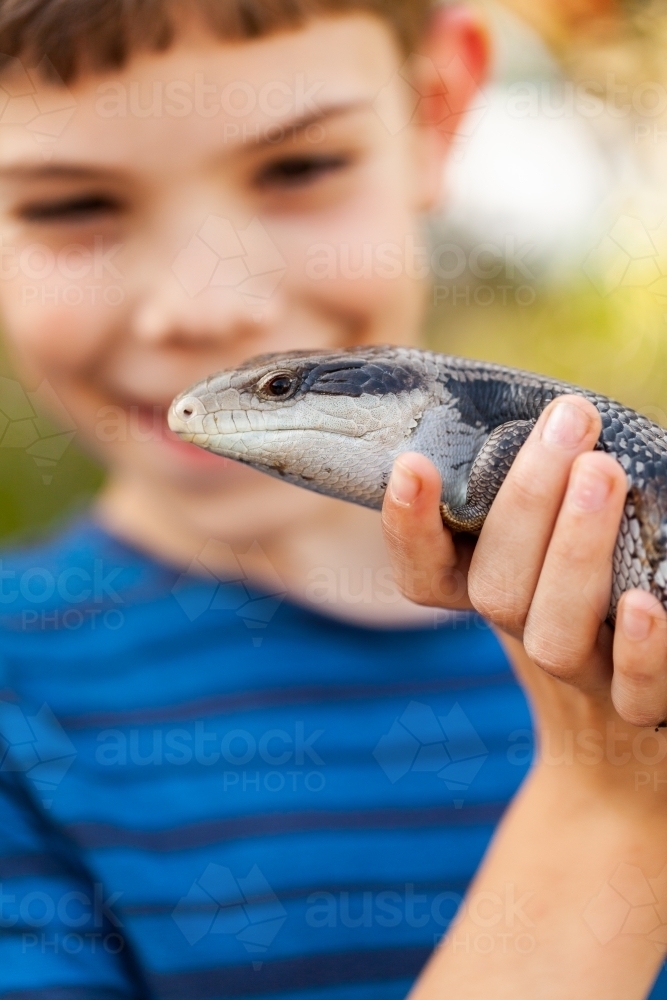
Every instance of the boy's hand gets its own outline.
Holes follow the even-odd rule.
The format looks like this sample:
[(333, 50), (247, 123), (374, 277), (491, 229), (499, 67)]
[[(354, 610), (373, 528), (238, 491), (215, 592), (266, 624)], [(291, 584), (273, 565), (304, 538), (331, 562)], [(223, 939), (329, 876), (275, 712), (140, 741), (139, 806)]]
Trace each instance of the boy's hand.
[[(624, 720), (636, 726), (654, 726), (667, 718), (667, 614), (655, 597), (637, 589), (621, 597), (615, 632), (605, 621), (611, 593), (612, 558), (627, 491), (626, 474), (610, 455), (592, 451), (600, 433), (600, 418), (595, 408), (580, 396), (559, 397), (546, 409), (514, 463), (493, 504), (476, 545), (467, 537), (454, 538), (442, 524), (439, 511), (440, 477), (432, 462), (415, 452), (404, 455), (396, 462), (384, 504), (382, 521), (398, 584), (407, 598), (427, 606), (476, 609), (497, 628), (521, 641), (529, 659), (549, 674), (606, 704), (609, 711), (609, 686), (615, 709)], [(522, 678), (539, 704), (544, 685), (523, 666)]]

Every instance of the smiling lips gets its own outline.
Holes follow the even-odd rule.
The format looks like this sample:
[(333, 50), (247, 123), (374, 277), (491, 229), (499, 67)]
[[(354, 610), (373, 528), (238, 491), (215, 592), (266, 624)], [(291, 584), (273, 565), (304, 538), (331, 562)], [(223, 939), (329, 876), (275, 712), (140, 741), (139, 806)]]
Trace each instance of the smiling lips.
[(183, 440), (169, 428), (167, 421), (168, 408), (160, 404), (151, 405), (135, 403), (126, 404), (122, 407), (128, 418), (128, 432), (130, 437), (140, 442), (156, 446), (162, 445), (167, 447), (171, 454), (189, 462), (220, 469), (221, 462), (229, 461), (223, 458)]
[(220, 464), (230, 460), (211, 452), (203, 449), (189, 442), (183, 440), (165, 425), (163, 432), (162, 440), (174, 453), (179, 455), (191, 462), (195, 462), (199, 465), (213, 466), (220, 469)]

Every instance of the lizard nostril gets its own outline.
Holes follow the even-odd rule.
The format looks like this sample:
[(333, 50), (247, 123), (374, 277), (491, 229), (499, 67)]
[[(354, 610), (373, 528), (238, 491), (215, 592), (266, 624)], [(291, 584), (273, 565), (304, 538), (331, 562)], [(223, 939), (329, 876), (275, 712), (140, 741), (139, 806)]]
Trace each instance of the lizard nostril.
[(202, 402), (196, 397), (190, 396), (184, 398), (176, 403), (173, 411), (177, 419), (182, 421), (186, 421), (195, 416), (202, 416), (205, 412), (205, 408)]

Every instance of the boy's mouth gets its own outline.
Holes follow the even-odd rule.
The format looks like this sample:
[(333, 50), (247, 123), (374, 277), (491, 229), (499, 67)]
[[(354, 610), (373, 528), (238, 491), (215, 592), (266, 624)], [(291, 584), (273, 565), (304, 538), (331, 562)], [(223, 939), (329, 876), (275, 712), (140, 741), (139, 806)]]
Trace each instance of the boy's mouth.
[(127, 440), (165, 448), (174, 459), (184, 461), (199, 467), (220, 468), (225, 459), (183, 440), (169, 428), (167, 420), (168, 406), (160, 403), (152, 404), (124, 399), (118, 406), (123, 415), (118, 414), (117, 428), (120, 437), (121, 433)]

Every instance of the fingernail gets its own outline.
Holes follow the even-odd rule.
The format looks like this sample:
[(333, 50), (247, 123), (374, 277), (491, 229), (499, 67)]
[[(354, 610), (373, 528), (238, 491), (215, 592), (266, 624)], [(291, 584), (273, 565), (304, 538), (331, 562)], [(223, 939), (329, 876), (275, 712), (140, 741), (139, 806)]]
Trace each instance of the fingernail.
[(621, 617), (621, 625), (624, 635), (630, 640), (634, 642), (639, 642), (644, 641), (649, 637), (653, 622), (653, 617), (644, 610), (626, 605), (623, 609)]
[(570, 490), (570, 501), (579, 509), (586, 512), (596, 512), (603, 508), (612, 491), (612, 481), (610, 477), (599, 469), (585, 468), (574, 469)]
[(398, 461), (393, 468), (389, 486), (393, 499), (398, 503), (405, 506), (409, 506), (416, 500), (421, 488), (421, 483), (418, 477), (409, 469)]
[(543, 440), (561, 447), (570, 448), (579, 444), (585, 436), (590, 426), (589, 416), (580, 407), (568, 402), (562, 402), (557, 404), (549, 416), (542, 434)]

